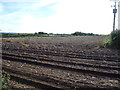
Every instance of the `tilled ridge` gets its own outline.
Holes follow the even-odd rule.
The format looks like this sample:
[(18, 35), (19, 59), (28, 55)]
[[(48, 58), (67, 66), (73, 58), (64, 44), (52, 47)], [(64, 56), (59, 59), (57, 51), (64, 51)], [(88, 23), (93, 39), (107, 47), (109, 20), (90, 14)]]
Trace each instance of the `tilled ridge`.
[[(6, 70), (10, 71), (12, 70), (8, 70), (11, 69), (15, 71), (15, 72), (12, 73), (19, 74), (19, 73), (24, 76), (25, 76), (27, 72), (27, 75), (31, 77), (35, 75), (35, 77), (38, 81), (40, 78), (44, 81), (47, 80), (47, 82), (51, 83), (51, 80), (54, 82), (52, 83), (57, 83), (58, 87), (60, 85), (64, 86), (68, 86), (70, 88), (86, 87), (101, 87), (99, 88), (104, 87), (119, 87), (117, 86), (118, 80), (116, 79), (112, 79), (105, 77), (101, 77), (90, 74), (77, 73), (73, 71), (69, 71), (58, 69), (47, 68), (42, 66), (38, 66), (32, 65), (25, 63), (11, 61), (7, 61), (7, 62), (3, 60), (4, 64), (3, 66), (7, 68), (9, 68)], [(22, 74), (20, 73), (21, 71), (22, 73)], [(58, 80), (57, 82), (55, 81)], [(46, 76), (47, 74), (47, 78)], [(37, 78), (38, 76), (39, 78)], [(49, 78), (53, 78), (51, 79)], [(62, 80), (62, 84), (61, 82)]]
[[(98, 63), (98, 60), (96, 64), (96, 60), (82, 60), (84, 59), (77, 60), (72, 59), (71, 61), (69, 57), (69, 61), (65, 60), (60, 60), (64, 58), (59, 58), (58, 60), (58, 57), (54, 58), (52, 58), (48, 56), (47, 57), (45, 56), (40, 55), (36, 57), (36, 56), (33, 57), (32, 55), (32, 57), (28, 55), (21, 55), (9, 53), (2, 53), (3, 57), (5, 54), (5, 56), (9, 56), (18, 57), (19, 58), (20, 57), (21, 59), (21, 56), (24, 60), (24, 58), (29, 59), (33, 59), (31, 60), (37, 61), (38, 60), (40, 62), (48, 62), (52, 63), (53, 61), (53, 63), (62, 64), (72, 65), (76, 66), (89, 67), (90, 69), (90, 67), (102, 69), (105, 69), (109, 71), (110, 70), (118, 70), (119, 72), (120, 68), (119, 66), (118, 68), (119, 62), (118, 63), (112, 62), (107, 62), (105, 63), (105, 61), (101, 62), (100, 60)], [(84, 62), (87, 61), (89, 62)], [(105, 64), (103, 64), (104, 62)]]
[[(62, 90), (59, 88), (64, 88), (56, 85), (54, 84), (56, 83), (52, 84), (54, 83), (50, 84), (50, 82), (48, 83), (47, 81), (46, 83), (44, 78), (44, 81), (43, 81), (39, 79), (43, 79), (43, 76), (42, 78), (40, 77), (35, 76), (27, 73), (19, 72), (15, 70), (13, 70), (9, 68), (3, 67), (3, 71), (4, 69), (6, 73), (7, 73), (12, 77), (10, 78), (19, 82), (27, 85), (34, 86), (35, 88), (48, 89), (46, 88), (51, 89), (55, 89)], [(54, 81), (55, 83), (55, 80)]]
[(63, 62), (67, 61), (67, 63), (74, 63), (78, 64), (82, 63), (83, 64), (84, 62), (84, 66), (86, 64), (90, 64), (88, 65), (92, 64), (94, 66), (103, 66), (101, 67), (105, 66), (103, 67), (108, 66), (110, 68), (111, 67), (115, 67), (120, 68), (118, 66), (120, 63), (115, 61), (100, 60), (98, 61), (99, 60), (89, 59), (74, 58), (67, 58), (69, 57), (56, 56), (46, 55), (42, 54), (44, 55), (31, 53), (21, 52), (15, 51), (11, 52), (11, 50), (8, 54), (8, 51), (4, 51), (3, 50), (2, 55), (14, 56), (18, 57), (22, 57), (37, 60), (48, 60), (52, 62), (53, 61), (59, 62)]
[(71, 65), (73, 66), (69, 65), (65, 64), (66, 63), (62, 64), (64, 63), (60, 64), (56, 63), (56, 62), (42, 61), (38, 61), (26, 58), (20, 57), (22, 58), (18, 57), (13, 56), (15, 57), (4, 55), (3, 54), (3, 59), (8, 60), (12, 60), (13, 61), (27, 63), (37, 65), (49, 67), (54, 68), (58, 68), (59, 69), (73, 71), (85, 73), (91, 73), (95, 75), (108, 77), (115, 78), (119, 78), (120, 74), (119, 76), (119, 73), (115, 73), (111, 71), (106, 71), (108, 70), (105, 71), (104, 69), (100, 70), (99, 68), (98, 71), (96, 67), (95, 69), (95, 67), (91, 69), (84, 66), (82, 68), (77, 66)]
[(44, 50), (30, 49), (12, 49), (8, 48), (10, 49), (3, 49), (5, 50), (16, 51), (30, 53), (38, 54), (45, 55), (60, 56), (74, 58), (89, 59), (97, 60), (101, 60), (104, 61), (104, 60), (108, 61), (120, 62), (119, 59), (120, 61), (120, 57), (118, 56), (119, 57), (114, 56), (102, 55), (88, 54), (85, 54), (81, 52), (81, 53), (70, 52), (72, 53), (65, 51), (66, 52), (56, 51), (52, 50), (54, 51), (50, 50), (52, 51)]

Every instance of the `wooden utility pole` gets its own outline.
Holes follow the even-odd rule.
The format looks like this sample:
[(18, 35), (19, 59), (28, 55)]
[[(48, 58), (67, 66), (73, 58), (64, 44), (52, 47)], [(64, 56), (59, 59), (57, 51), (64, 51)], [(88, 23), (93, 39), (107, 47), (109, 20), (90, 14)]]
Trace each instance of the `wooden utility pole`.
[(118, 30), (120, 30), (120, 0), (118, 3)]
[(115, 23), (116, 19), (117, 7), (117, 2), (119, 2), (120, 0), (109, 0), (115, 2), (115, 5), (112, 7), (114, 7), (113, 12), (114, 16), (113, 21), (113, 32), (115, 29)]
[(115, 22), (117, 10), (116, 5), (116, 1), (114, 7), (113, 12), (114, 16), (113, 23), (113, 32), (115, 29)]

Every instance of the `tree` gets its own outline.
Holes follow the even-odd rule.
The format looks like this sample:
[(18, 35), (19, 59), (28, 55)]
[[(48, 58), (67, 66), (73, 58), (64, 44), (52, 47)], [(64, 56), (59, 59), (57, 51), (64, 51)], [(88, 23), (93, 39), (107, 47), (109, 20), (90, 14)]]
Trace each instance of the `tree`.
[(48, 34), (43, 32), (42, 32), (38, 32), (38, 34)]

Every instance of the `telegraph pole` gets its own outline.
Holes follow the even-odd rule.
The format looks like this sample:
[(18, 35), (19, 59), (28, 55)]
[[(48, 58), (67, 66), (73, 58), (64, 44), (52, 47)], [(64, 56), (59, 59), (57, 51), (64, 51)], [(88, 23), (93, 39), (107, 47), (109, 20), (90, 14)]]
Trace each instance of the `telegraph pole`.
[(115, 22), (117, 10), (116, 7), (116, 1), (114, 7), (113, 12), (114, 16), (113, 23), (113, 32), (115, 29)]
[(118, 2), (118, 30), (120, 30), (120, 2)]
[(113, 12), (114, 16), (113, 21), (113, 32), (115, 29), (115, 23), (116, 19), (117, 7), (117, 2), (120, 1), (120, 0), (109, 0), (115, 2), (115, 5), (112, 7), (114, 7)]

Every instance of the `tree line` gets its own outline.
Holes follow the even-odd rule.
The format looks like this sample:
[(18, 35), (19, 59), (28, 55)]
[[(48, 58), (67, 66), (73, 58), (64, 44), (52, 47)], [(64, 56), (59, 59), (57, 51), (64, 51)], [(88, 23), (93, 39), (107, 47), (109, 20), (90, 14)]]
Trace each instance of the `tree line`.
[(43, 37), (50, 36), (62, 36), (60, 37), (64, 36), (62, 37), (67, 36), (101, 36), (99, 34), (87, 33), (80, 32), (76, 32), (69, 34), (56, 34), (43, 32), (36, 32), (34, 33), (1, 33), (2, 35), (2, 37), (25, 37), (38, 36), (38, 37), (42, 36), (40, 37), (45, 36)]
[[(95, 36), (96, 34), (96, 36), (100, 34), (87, 33), (79, 32), (75, 32), (70, 34), (69, 35), (80, 36), (87, 36), (85, 35), (91, 36)], [(67, 35), (69, 34), (55, 34), (51, 33), (39, 32), (37, 33), (36, 31), (35, 34), (45, 34), (58, 35)]]

